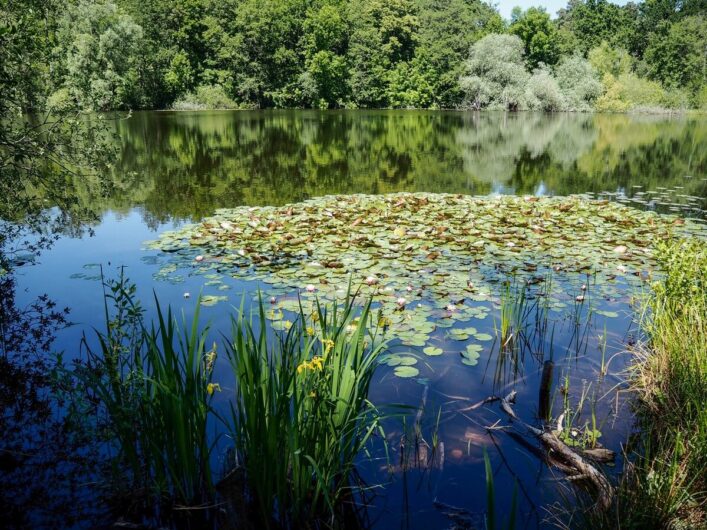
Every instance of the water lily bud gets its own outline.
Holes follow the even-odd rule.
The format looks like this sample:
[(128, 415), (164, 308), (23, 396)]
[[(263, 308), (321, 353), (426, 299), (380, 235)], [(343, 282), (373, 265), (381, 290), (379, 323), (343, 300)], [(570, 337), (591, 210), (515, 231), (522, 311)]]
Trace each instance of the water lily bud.
[(311, 293), (316, 291), (316, 287), (314, 285), (310, 284), (309, 283), (306, 287), (306, 291), (310, 293)]
[(406, 305), (407, 301), (405, 298), (401, 297), (397, 299), (397, 302), (398, 306), (402, 307)]
[(577, 296), (576, 297), (576, 301), (580, 302), (584, 301), (585, 297), (583, 295), (579, 295)]
[(270, 304), (275, 304), (276, 302), (276, 297), (272, 296), (269, 301), (270, 301)]
[(586, 284), (584, 284), (581, 286), (581, 290), (583, 291), (586, 291), (587, 287)]
[(413, 287), (410, 285), (408, 285), (406, 289), (408, 292), (412, 292), (413, 291)]
[(186, 299), (190, 298), (190, 294), (189, 292), (185, 292), (183, 295), (184, 298)]
[(203, 255), (199, 255), (195, 257), (195, 261), (199, 262), (203, 261), (204, 257)]
[(365, 280), (364, 282), (368, 285), (370, 286), (375, 285), (378, 283), (378, 279), (374, 276), (368, 276)]

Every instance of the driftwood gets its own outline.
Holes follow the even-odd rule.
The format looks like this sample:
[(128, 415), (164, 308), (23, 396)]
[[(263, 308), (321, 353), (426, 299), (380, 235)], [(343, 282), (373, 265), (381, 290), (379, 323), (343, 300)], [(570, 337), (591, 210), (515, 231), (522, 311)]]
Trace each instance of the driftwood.
[(604, 475), (595, 467), (579, 454), (574, 451), (553, 433), (532, 426), (519, 419), (511, 406), (515, 401), (516, 392), (513, 391), (501, 400), (501, 408), (510, 416), (521, 424), (529, 431), (539, 438), (542, 443), (548, 450), (553, 461), (558, 461), (561, 465), (557, 466), (568, 475), (569, 480), (580, 480), (589, 482), (596, 488), (598, 504), (602, 509), (608, 509), (613, 495), (613, 489)]

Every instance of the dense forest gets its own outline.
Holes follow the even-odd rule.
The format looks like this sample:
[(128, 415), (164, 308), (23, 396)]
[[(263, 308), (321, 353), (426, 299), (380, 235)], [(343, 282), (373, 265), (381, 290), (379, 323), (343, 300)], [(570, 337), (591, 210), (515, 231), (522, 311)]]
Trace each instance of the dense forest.
[(626, 111), (633, 109), (707, 107), (707, 0), (650, 0), (618, 6), (605, 0), (573, 0), (553, 18), (541, 8), (515, 9), (506, 22), (492, 5), (476, 0), (4, 0), (0, 3), (0, 43), (3, 83), (15, 79), (12, 101), (22, 109), (48, 108), (97, 110), (159, 108), (256, 108), (279, 107), (330, 108), (481, 108)]

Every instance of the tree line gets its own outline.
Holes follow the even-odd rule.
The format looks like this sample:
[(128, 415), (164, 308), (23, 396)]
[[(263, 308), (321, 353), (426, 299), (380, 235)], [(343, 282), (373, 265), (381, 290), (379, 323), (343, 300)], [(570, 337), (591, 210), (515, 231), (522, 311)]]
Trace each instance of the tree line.
[(637, 108), (707, 108), (707, 0), (650, 0), (618, 6), (605, 0), (571, 0), (554, 20), (542, 8), (514, 9), (510, 21), (504, 21), (493, 6), (477, 0), (8, 0), (0, 4), (0, 39), (20, 29), (35, 35), (31, 56), (21, 62), (19, 95), (23, 107), (77, 108), (95, 110), (161, 108), (295, 107), (300, 108), (480, 108), (625, 111)]

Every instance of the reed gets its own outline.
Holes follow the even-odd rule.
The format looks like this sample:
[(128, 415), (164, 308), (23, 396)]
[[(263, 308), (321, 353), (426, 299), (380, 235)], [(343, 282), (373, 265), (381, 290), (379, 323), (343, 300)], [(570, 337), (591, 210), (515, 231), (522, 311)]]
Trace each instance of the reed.
[(141, 505), (140, 511), (162, 523), (188, 519), (197, 513), (200, 519), (205, 512), (197, 509), (213, 500), (213, 487), (209, 460), (212, 448), (207, 431), (207, 426), (213, 389), (211, 375), (216, 352), (206, 346), (207, 327), (200, 330), (198, 305), (191, 323), (182, 318), (181, 324), (169, 308), (164, 312), (155, 296), (157, 321), (148, 328), (144, 323), (142, 308), (135, 298), (136, 286), (128, 281), (122, 271), (116, 281), (104, 281), (104, 308), (107, 325), (105, 331), (96, 333), (96, 348), (86, 336), (82, 341), (86, 354), (85, 364), (76, 372), (92, 401), (96, 403), (109, 439), (116, 450), (113, 466), (117, 475), (111, 487), (128, 505), (136, 503)]
[(385, 343), (381, 340), (372, 314), (370, 301), (359, 310), (354, 296), (348, 296), (345, 304), (324, 307), (317, 303), (307, 312), (301, 305), (299, 315), (287, 331), (270, 341), (265, 310), (261, 299), (254, 314), (247, 317), (242, 309), (232, 321), (232, 339), (227, 346), (227, 352), (236, 380), (236, 393), (228, 426), (236, 444), (237, 464), (245, 473), (244, 496), (249, 500), (254, 520), (259, 520), (260, 527), (296, 528), (316, 526), (318, 522), (330, 526), (342, 526), (358, 488), (355, 461), (373, 435), (382, 432), (378, 410), (368, 401), (369, 386)]
[(562, 525), (569, 528), (615, 529), (707, 528), (707, 374), (707, 245), (703, 240), (695, 239), (659, 244), (657, 256), (664, 267), (664, 278), (653, 285), (652, 292), (644, 299), (641, 325), (648, 340), (637, 348), (630, 381), (637, 398), (635, 404), (639, 434), (627, 456), (627, 462), (611, 508), (604, 512), (588, 506), (569, 512)]

